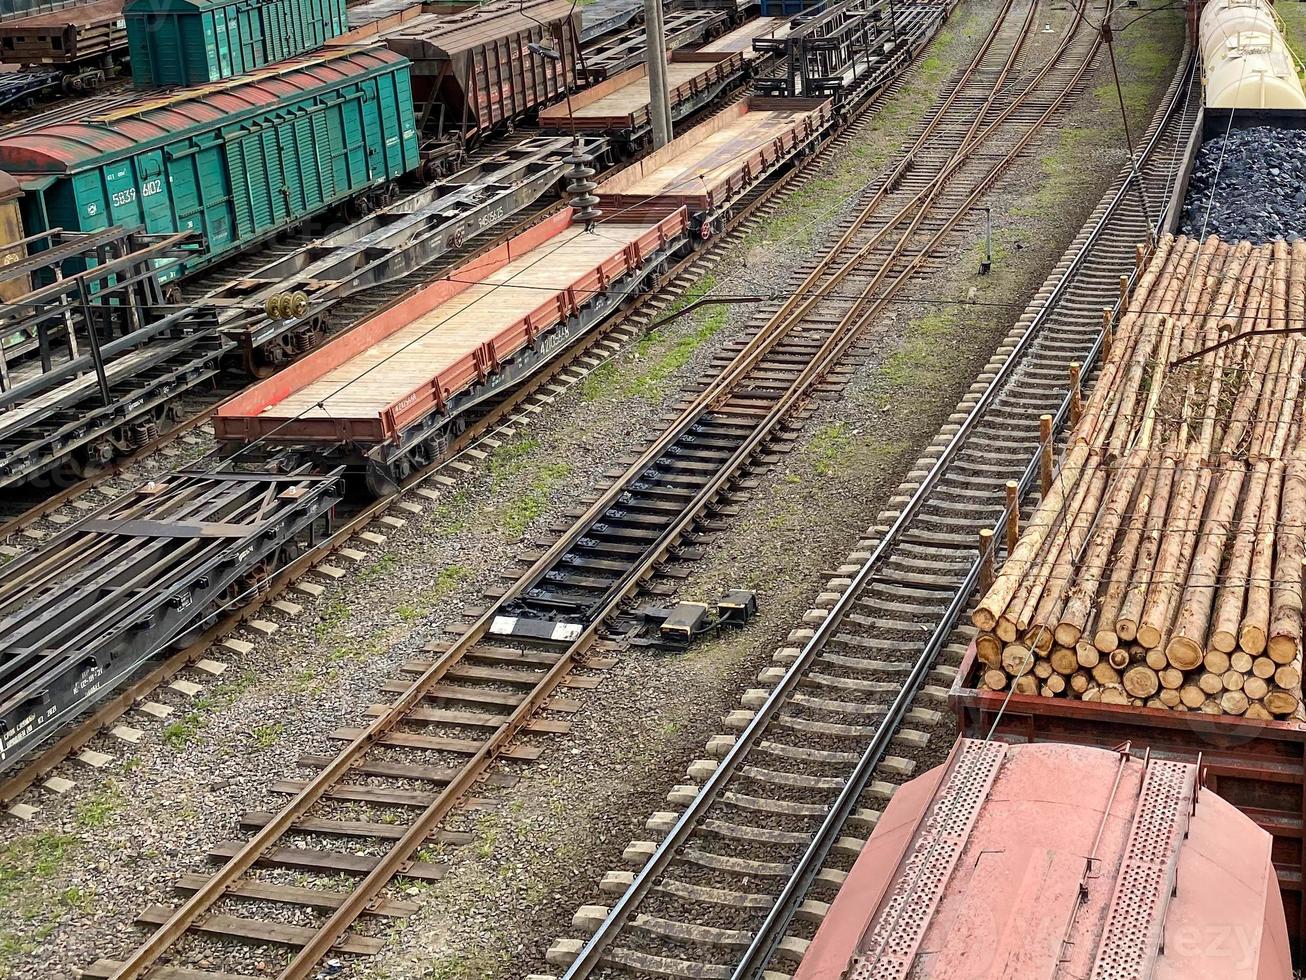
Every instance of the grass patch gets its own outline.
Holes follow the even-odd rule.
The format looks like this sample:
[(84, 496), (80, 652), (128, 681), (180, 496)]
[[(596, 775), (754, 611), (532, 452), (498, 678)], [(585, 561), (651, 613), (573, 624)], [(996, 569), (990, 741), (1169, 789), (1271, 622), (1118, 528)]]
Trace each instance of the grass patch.
[(75, 822), (81, 828), (92, 829), (104, 826), (123, 801), (117, 786), (111, 779), (104, 786), (94, 792), (75, 808)]
[(441, 954), (429, 964), (422, 976), (422, 980), (484, 980), (489, 977), (499, 975), (507, 965), (511, 956), (506, 952), (487, 949), (481, 949), (473, 952)]
[(815, 470), (820, 476), (832, 476), (839, 470), (849, 454), (853, 438), (845, 422), (837, 422), (822, 427), (815, 432), (807, 448), (807, 452)]
[(165, 726), (162, 731), (163, 741), (171, 748), (179, 752), (198, 740), (200, 734), (207, 725), (206, 714), (211, 711), (227, 707), (256, 684), (259, 678), (256, 670), (246, 669), (212, 693), (196, 698), (190, 705), (190, 710), (181, 717)]
[[(19, 837), (8, 838), (0, 848), (0, 904), (12, 911), (0, 918), (0, 976), (8, 976), (10, 964), (35, 950), (56, 928), (58, 919), (43, 922), (26, 935), (19, 935), (11, 926), (19, 917), (30, 924), (53, 911), (40, 885), (61, 872), (65, 861), (80, 843), (71, 835), (46, 831)], [(64, 906), (82, 908), (85, 897), (80, 889), (68, 888), (58, 897)]]
[(535, 472), (527, 489), (504, 504), (499, 510), (498, 519), (500, 529), (512, 537), (520, 536), (530, 524), (542, 515), (547, 508), (557, 487), (570, 475), (571, 465), (565, 462), (543, 463)]
[(315, 635), (320, 639), (328, 635), (336, 629), (349, 621), (351, 614), (349, 605), (342, 601), (336, 600), (326, 604), (322, 609), (319, 615), (319, 621), (314, 628)]
[(277, 743), (284, 732), (284, 725), (280, 723), (271, 723), (255, 727), (251, 733), (253, 743), (256, 748), (263, 749), (269, 748)]

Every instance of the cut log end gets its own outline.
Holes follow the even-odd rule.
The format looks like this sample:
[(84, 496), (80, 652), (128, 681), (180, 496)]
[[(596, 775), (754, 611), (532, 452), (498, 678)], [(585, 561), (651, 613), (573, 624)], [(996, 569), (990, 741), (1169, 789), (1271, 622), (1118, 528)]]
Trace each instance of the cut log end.
[[(1176, 636), (1170, 641), (1165, 650), (1166, 658), (1173, 667), (1185, 671), (1194, 669), (1203, 663), (1204, 654), (1201, 646), (1188, 637)], [(1146, 647), (1150, 646), (1142, 637), (1142, 631), (1140, 631), (1140, 641)], [(1152, 648), (1157, 644), (1151, 644)]]

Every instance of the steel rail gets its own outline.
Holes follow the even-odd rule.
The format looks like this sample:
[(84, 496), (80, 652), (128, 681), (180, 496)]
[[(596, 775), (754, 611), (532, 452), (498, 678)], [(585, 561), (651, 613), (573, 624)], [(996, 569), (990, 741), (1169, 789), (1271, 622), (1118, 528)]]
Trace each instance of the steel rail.
[[(778, 683), (698, 792), (692, 804), (684, 811), (572, 963), (562, 980), (581, 980), (599, 966), (603, 954), (697, 824), (699, 817), (716, 797), (747, 752), (748, 748), (796, 685), (816, 649), (810, 640), (808, 645)], [(858, 321), (860, 327), (885, 305), (896, 290), (969, 209), (970, 204), (985, 192), (1071, 94), (1091, 66), (1101, 42), (1099, 34), (1073, 77), (1062, 88), (1054, 101), (1027, 130), (1024, 136), (988, 173), (917, 256)], [(826, 635), (837, 617), (831, 612), (816, 635)], [(922, 659), (912, 672), (923, 677), (929, 664)], [(1082, 22), (1087, 0), (1081, 0), (1074, 27)], [(862, 583), (868, 574), (869, 562), (858, 576)], [(843, 595), (851, 596), (857, 587), (856, 581)], [(898, 245), (903, 247), (908, 239), (905, 235)], [(905, 523), (901, 516), (895, 527)]]
[[(978, 555), (970, 567), (873, 737), (753, 939), (731, 980), (749, 980), (760, 977), (874, 772), (889, 749), (891, 741), (978, 584), (981, 560)], [(845, 613), (861, 593), (871, 573), (897, 541), (956, 456), (962, 444), (1022, 362), (1022, 358), (1135, 185), (1141, 182), (1137, 166), (1151, 158), (1170, 120), (1177, 114), (1183, 86), (1178, 80), (1189, 77), (1196, 65), (1187, 44), (1164, 115), (1146, 145), (1054, 288), (1003, 365), (970, 411), (888, 530), (804, 646), (791, 670), (801, 674), (820, 651)], [(1030, 490), (1039, 471), (1039, 454), (1034, 453), (1017, 483), (1021, 498)], [(1054, 431), (1060, 431), (1068, 420), (1073, 395), (1068, 391), (1054, 415)], [(1096, 337), (1083, 361), (1085, 374), (1091, 373), (1101, 352), (1102, 336)], [(994, 540), (1001, 540), (1009, 516), (1005, 510), (993, 526)], [(1163, 209), (1153, 229), (1159, 234), (1167, 216)], [(1131, 287), (1141, 272), (1137, 267), (1130, 277)], [(1124, 300), (1117, 300), (1112, 313), (1118, 313)], [(770, 697), (758, 715), (770, 707)]]
[[(409, 858), (553, 691), (593, 643), (606, 618), (670, 551), (685, 527), (698, 517), (788, 413), (788, 406), (815, 386), (842, 354), (840, 350), (804, 371), (804, 384), (771, 413), (771, 425), (761, 425), (651, 549), (649, 555), (624, 577), (622, 584), (591, 623), (520, 704), (467, 762), (387, 853), (279, 975), (282, 980), (306, 976)], [(488, 631), (498, 609), (522, 593), (530, 582), (585, 533), (585, 528), (618, 498), (626, 481), (620, 479), (574, 523), (572, 529), (532, 565), (438, 660), (413, 681), (388, 712), (379, 716), (245, 844), (203, 887), (192, 894), (113, 974), (114, 980), (143, 976), (200, 915), (204, 914), (274, 841), (291, 828), (354, 763), (373, 744), (399, 723)], [(707, 391), (698, 396), (699, 411), (689, 411), (629, 468), (628, 475), (638, 474), (711, 406)], [(791, 171), (783, 181), (768, 187), (736, 223), (741, 225), (756, 208), (779, 194), (799, 171)], [(386, 499), (369, 508), (368, 516), (392, 502)], [(697, 252), (683, 263), (686, 268), (703, 255)], [(877, 100), (871, 99), (858, 113), (864, 112)], [(821, 150), (834, 144), (835, 135)], [(356, 518), (349, 533), (361, 523)]]
[[(398, 497), (399, 493), (379, 501), (353, 517), (320, 544), (274, 573), (253, 599), (209, 628), (184, 650), (178, 651), (153, 670), (105, 702), (69, 732), (0, 782), (0, 806), (11, 802), (64, 761), (69, 755), (88, 744), (99, 732), (128, 711), (144, 697), (203, 656), (212, 643), (240, 626), (326, 555), (384, 511)], [(496, 404), (492, 412), (468, 427), (453, 443), (448, 457), (405, 479), (400, 490), (405, 492), (419, 486), (450, 460), (504, 420), (521, 403), (623, 323), (622, 318), (577, 341), (523, 387)], [(728, 234), (714, 237), (706, 251), (698, 252), (670, 271), (670, 275), (682, 274), (744, 229), (760, 209), (791, 190), (790, 185), (800, 180), (809, 170), (808, 161), (787, 171), (765, 187), (757, 189), (758, 197), (741, 209)], [(885, 85), (865, 93), (850, 116), (848, 124), (814, 149), (813, 160), (822, 156), (851, 132), (851, 125), (886, 98), (916, 70), (916, 64), (907, 64)]]

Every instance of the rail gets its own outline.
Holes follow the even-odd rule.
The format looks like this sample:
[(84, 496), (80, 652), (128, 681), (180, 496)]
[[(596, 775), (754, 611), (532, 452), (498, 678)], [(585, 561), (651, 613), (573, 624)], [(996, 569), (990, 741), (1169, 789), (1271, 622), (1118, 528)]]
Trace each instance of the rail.
[[(852, 581), (725, 754), (573, 962), (563, 980), (579, 980), (595, 969), (637, 906), (669, 866), (765, 728), (791, 694), (839, 622), (898, 538), (902, 535), (1006, 381), (1010, 380), (1044, 321), (1105, 230), (1112, 215), (1139, 178), (1136, 168), (1118, 189), (1111, 204), (1099, 218), (1083, 246), (981, 400), (974, 407)], [(978, 578), (978, 561), (972, 565), (944, 614), (943, 622), (929, 638), (879, 727), (822, 823), (793, 875), (789, 878), (732, 974), (736, 980), (760, 975), (842, 827), (928, 673)], [(1157, 126), (1143, 154), (1151, 155), (1165, 127)], [(1175, 113), (1181, 88), (1173, 89), (1165, 118)], [(1037, 459), (1022, 477), (1025, 489), (1037, 468)], [(1062, 420), (1067, 409), (1064, 403), (1057, 419)]]

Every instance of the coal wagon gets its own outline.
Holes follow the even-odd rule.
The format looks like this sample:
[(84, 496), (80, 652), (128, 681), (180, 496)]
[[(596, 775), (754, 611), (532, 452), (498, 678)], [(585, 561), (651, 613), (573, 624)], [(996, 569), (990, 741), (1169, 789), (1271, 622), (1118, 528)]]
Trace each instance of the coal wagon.
[(133, 77), (139, 87), (198, 85), (219, 81), (316, 49), (348, 29), (345, 0), (128, 0), (123, 9)]
[(119, 225), (160, 233), (195, 230), (206, 243), (193, 260), (170, 271), (173, 277), (220, 259), (328, 209), (367, 196), (386, 196), (398, 178), (418, 168), (419, 152), (406, 60), (383, 49), (343, 48), (295, 59), (211, 87), (123, 99), (105, 98), (42, 117), (0, 135), (0, 169), (14, 175), (23, 191), (22, 216), (28, 237), (53, 228), (88, 232)]

